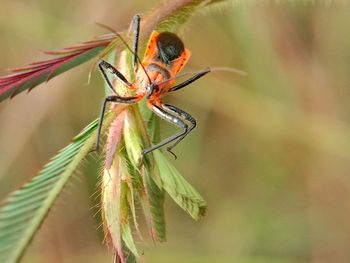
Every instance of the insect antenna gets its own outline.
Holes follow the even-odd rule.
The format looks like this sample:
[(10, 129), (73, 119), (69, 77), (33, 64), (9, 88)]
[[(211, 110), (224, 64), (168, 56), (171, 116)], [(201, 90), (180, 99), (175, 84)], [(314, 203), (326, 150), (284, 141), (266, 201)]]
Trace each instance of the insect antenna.
[(191, 71), (182, 73), (175, 76), (162, 81), (155, 84), (159, 86), (165, 84), (170, 81), (186, 76), (191, 75), (203, 75), (210, 72), (220, 71), (224, 71), (233, 73), (238, 74), (244, 76), (248, 75), (247, 74), (246, 72), (235, 68), (227, 67), (208, 67), (206, 68), (201, 70), (195, 71)]
[(96, 25), (104, 29), (106, 29), (106, 30), (111, 32), (112, 33), (117, 34), (117, 32), (111, 27), (105, 24), (99, 22), (95, 22)]
[(138, 54), (135, 54), (135, 53), (130, 47), (121, 35), (117, 32), (114, 33), (120, 38), (120, 39), (126, 47), (137, 59), (137, 60), (141, 66), (142, 68), (142, 69), (146, 75), (149, 83), (151, 86), (152, 82), (145, 68), (142, 63), (141, 59), (139, 58)]
[(137, 53), (134, 52), (127, 43), (121, 35), (111, 27), (107, 25), (97, 22), (95, 22), (95, 24), (115, 34), (123, 43), (130, 52), (134, 55), (141, 66), (143, 70), (147, 77), (149, 84), (151, 85), (152, 82), (146, 70), (142, 64), (142, 62)]

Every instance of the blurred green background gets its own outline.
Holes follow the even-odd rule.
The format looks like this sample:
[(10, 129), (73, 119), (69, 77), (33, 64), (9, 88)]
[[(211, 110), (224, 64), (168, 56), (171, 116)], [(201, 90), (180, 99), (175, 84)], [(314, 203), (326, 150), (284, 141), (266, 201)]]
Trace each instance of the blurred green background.
[[(220, 8), (210, 8), (198, 13), (183, 26), (179, 34), (192, 52), (191, 60), (185, 70), (195, 70), (210, 66), (227, 66), (243, 69), (249, 73), (246, 77), (216, 72), (198, 81), (189, 87), (168, 97), (167, 101), (181, 107), (198, 118), (198, 128), (175, 149), (179, 159), (172, 162), (208, 201), (208, 213), (199, 223), (195, 222), (168, 198), (166, 204), (168, 242), (162, 244), (140, 243), (147, 262), (178, 262), (297, 263), (350, 262), (350, 87), (350, 7), (343, 1), (304, 1), (255, 1), (243, 2), (235, 1)], [(87, 77), (91, 67), (89, 63), (52, 80), (47, 84), (0, 104), (0, 199), (24, 183), (39, 170), (41, 166), (86, 125), (98, 116), (101, 101), (104, 95), (102, 80), (97, 71), (93, 72), (91, 83), (87, 85)], [(119, 30), (125, 30), (136, 13), (143, 14), (158, 5), (159, 1), (69, 0), (54, 1), (36, 0), (2, 0), (0, 6), (0, 75), (6, 74), (6, 68), (21, 66), (29, 62), (45, 58), (39, 51), (56, 49), (83, 41), (106, 32), (93, 23), (100, 22)], [(35, 238), (22, 262), (112, 262), (103, 241), (98, 211), (99, 195), (97, 185), (101, 166), (91, 158), (69, 184)], [(163, 137), (175, 132), (172, 126), (165, 124), (161, 128)]]

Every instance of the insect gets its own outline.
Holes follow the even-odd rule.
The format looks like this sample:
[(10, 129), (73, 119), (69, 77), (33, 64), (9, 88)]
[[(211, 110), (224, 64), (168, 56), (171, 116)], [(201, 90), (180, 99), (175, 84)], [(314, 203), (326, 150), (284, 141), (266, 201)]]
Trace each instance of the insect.
[[(98, 65), (103, 77), (113, 94), (105, 97), (102, 106), (96, 148), (98, 149), (103, 118), (106, 108), (107, 103), (135, 104), (145, 97), (148, 101), (147, 105), (157, 116), (181, 128), (181, 132), (165, 139), (152, 147), (143, 150), (144, 155), (162, 147), (168, 144), (167, 151), (176, 156), (171, 150), (190, 133), (196, 126), (196, 120), (188, 113), (173, 105), (165, 104), (162, 101), (162, 95), (176, 91), (183, 88), (212, 71), (209, 67), (196, 73), (186, 80), (178, 84), (175, 84), (175, 79), (188, 61), (191, 53), (184, 45), (181, 39), (175, 34), (168, 32), (157, 32), (153, 31), (149, 39), (143, 60), (141, 61), (136, 53), (138, 53), (140, 26), (140, 16), (136, 15), (133, 20), (134, 34), (134, 41), (132, 50), (122, 38), (118, 33), (118, 35), (133, 55), (133, 65), (136, 76), (134, 83), (130, 83), (122, 73), (106, 61), (101, 60)], [(107, 76), (106, 71), (110, 73), (125, 86), (135, 91), (136, 96), (126, 97), (119, 96)]]

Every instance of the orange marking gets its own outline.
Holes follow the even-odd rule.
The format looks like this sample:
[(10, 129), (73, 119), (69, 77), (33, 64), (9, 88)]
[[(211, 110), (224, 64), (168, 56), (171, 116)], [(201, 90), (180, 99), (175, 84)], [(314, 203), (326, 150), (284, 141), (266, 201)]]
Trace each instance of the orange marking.
[(147, 44), (147, 46), (143, 60), (143, 63), (145, 63), (148, 61), (152, 61), (157, 54), (158, 51), (156, 41), (159, 34), (158, 32), (154, 31), (151, 34), (151, 35)]
[[(159, 35), (159, 32), (153, 31), (148, 41), (145, 53), (142, 63), (145, 69), (149, 64), (155, 64), (161, 67), (169, 73), (170, 78), (173, 78), (181, 71), (188, 61), (192, 53), (186, 47), (180, 56), (176, 59), (170, 62), (170, 65), (166, 65), (158, 60), (158, 55), (159, 51), (157, 45), (157, 39)], [(147, 72), (152, 82), (161, 82), (165, 80), (164, 76), (160, 72), (154, 71), (148, 71)], [(159, 95), (165, 92), (169, 89), (176, 83), (175, 79), (168, 82), (160, 87)], [(144, 83), (147, 79), (144, 72), (139, 68), (138, 70), (138, 74), (139, 84)]]
[(172, 62), (172, 70), (174, 74), (175, 75), (176, 75), (181, 71), (188, 61), (191, 55), (191, 53), (186, 47), (184, 51), (179, 58)]

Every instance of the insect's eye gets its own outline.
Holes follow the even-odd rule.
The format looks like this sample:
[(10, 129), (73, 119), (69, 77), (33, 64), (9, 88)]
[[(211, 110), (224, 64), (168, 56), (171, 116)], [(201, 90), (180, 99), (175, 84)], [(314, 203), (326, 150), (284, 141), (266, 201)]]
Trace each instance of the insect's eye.
[(162, 62), (168, 64), (172, 61), (180, 57), (184, 50), (184, 45), (181, 39), (176, 35), (172, 33), (168, 32), (163, 32), (158, 35), (157, 41), (158, 53), (159, 51), (158, 57)]

